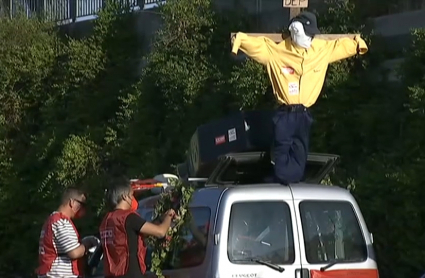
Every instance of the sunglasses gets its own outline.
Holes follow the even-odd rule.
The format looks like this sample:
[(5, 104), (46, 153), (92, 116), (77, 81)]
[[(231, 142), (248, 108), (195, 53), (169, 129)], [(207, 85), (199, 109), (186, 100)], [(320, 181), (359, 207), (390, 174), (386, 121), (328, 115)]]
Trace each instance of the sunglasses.
[(85, 207), (87, 204), (88, 203), (75, 199), (71, 199), (77, 202), (83, 207)]

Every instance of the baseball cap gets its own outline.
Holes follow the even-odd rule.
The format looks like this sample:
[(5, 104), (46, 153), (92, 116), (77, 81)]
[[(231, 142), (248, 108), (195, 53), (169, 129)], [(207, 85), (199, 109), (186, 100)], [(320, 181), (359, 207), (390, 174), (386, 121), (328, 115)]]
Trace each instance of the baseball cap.
[(289, 22), (289, 26), (292, 22), (297, 21), (303, 24), (304, 30), (306, 35), (312, 37), (315, 35), (320, 34), (320, 31), (317, 26), (317, 20), (316, 16), (313, 13), (305, 11), (303, 12), (291, 19), (290, 24)]

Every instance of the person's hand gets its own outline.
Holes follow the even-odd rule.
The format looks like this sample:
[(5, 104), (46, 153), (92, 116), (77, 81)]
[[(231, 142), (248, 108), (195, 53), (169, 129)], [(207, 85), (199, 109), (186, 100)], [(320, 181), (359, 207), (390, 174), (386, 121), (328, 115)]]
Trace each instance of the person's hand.
[(231, 41), (231, 45), (232, 47), (236, 38), (236, 34), (234, 34), (233, 36), (232, 34)]
[(176, 216), (176, 212), (172, 209), (171, 209), (167, 211), (165, 215), (167, 216), (165, 217), (171, 217), (169, 218), (174, 219)]
[(99, 239), (97, 237), (93, 236), (86, 236), (88, 237), (84, 237), (81, 241), (81, 243), (85, 246), (87, 250), (93, 248), (93, 247), (97, 247), (100, 243)]

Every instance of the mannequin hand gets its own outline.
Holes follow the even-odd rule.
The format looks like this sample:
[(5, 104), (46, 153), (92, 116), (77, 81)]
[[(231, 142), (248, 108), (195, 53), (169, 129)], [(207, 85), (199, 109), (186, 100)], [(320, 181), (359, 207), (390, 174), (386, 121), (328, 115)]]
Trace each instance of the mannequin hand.
[(231, 38), (231, 44), (233, 47), (234, 42), (236, 38), (236, 34), (234, 34)]

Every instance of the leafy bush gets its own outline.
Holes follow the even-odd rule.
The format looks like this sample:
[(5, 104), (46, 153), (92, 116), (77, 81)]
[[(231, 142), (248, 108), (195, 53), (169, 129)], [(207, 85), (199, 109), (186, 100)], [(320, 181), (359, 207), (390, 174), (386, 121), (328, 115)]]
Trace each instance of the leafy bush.
[[(81, 39), (59, 36), (54, 26), (33, 18), (0, 19), (0, 219), (0, 241), (4, 251), (0, 253), (0, 276), (31, 273), (37, 264), (38, 237), (43, 220), (58, 204), (57, 199), (64, 187), (76, 184), (87, 188), (94, 215), (77, 223), (83, 235), (96, 232), (101, 218), (103, 188), (110, 176), (125, 174), (130, 177), (150, 177), (157, 173), (170, 171), (175, 164), (183, 160), (190, 136), (199, 124), (241, 109), (271, 108), (274, 102), (265, 68), (250, 60), (239, 62), (230, 55), (229, 33), (239, 30), (249, 32), (253, 21), (249, 16), (215, 10), (210, 0), (171, 0), (159, 9), (164, 23), (153, 44), (153, 51), (146, 57), (146, 66), (141, 70), (141, 41), (134, 28), (135, 15), (113, 1), (101, 12), (91, 36)], [(315, 120), (311, 142), (312, 151), (336, 153), (342, 155), (342, 162), (331, 180), (352, 190), (359, 201), (370, 229), (373, 233), (382, 277), (417, 277), (425, 263), (423, 249), (425, 238), (423, 234), (425, 212), (421, 203), (424, 198), (422, 173), (425, 169), (423, 146), (425, 135), (422, 128), (424, 121), (425, 34), (423, 30), (414, 32), (415, 39), (400, 72), (402, 84), (394, 84), (374, 73), (384, 58), (373, 35), (363, 34), (370, 45), (370, 52), (362, 58), (353, 58), (331, 65), (321, 97), (312, 110)], [(362, 23), (356, 15), (358, 9), (348, 1), (328, 1), (328, 10), (320, 15), (319, 22), (325, 32), (363, 32)]]

